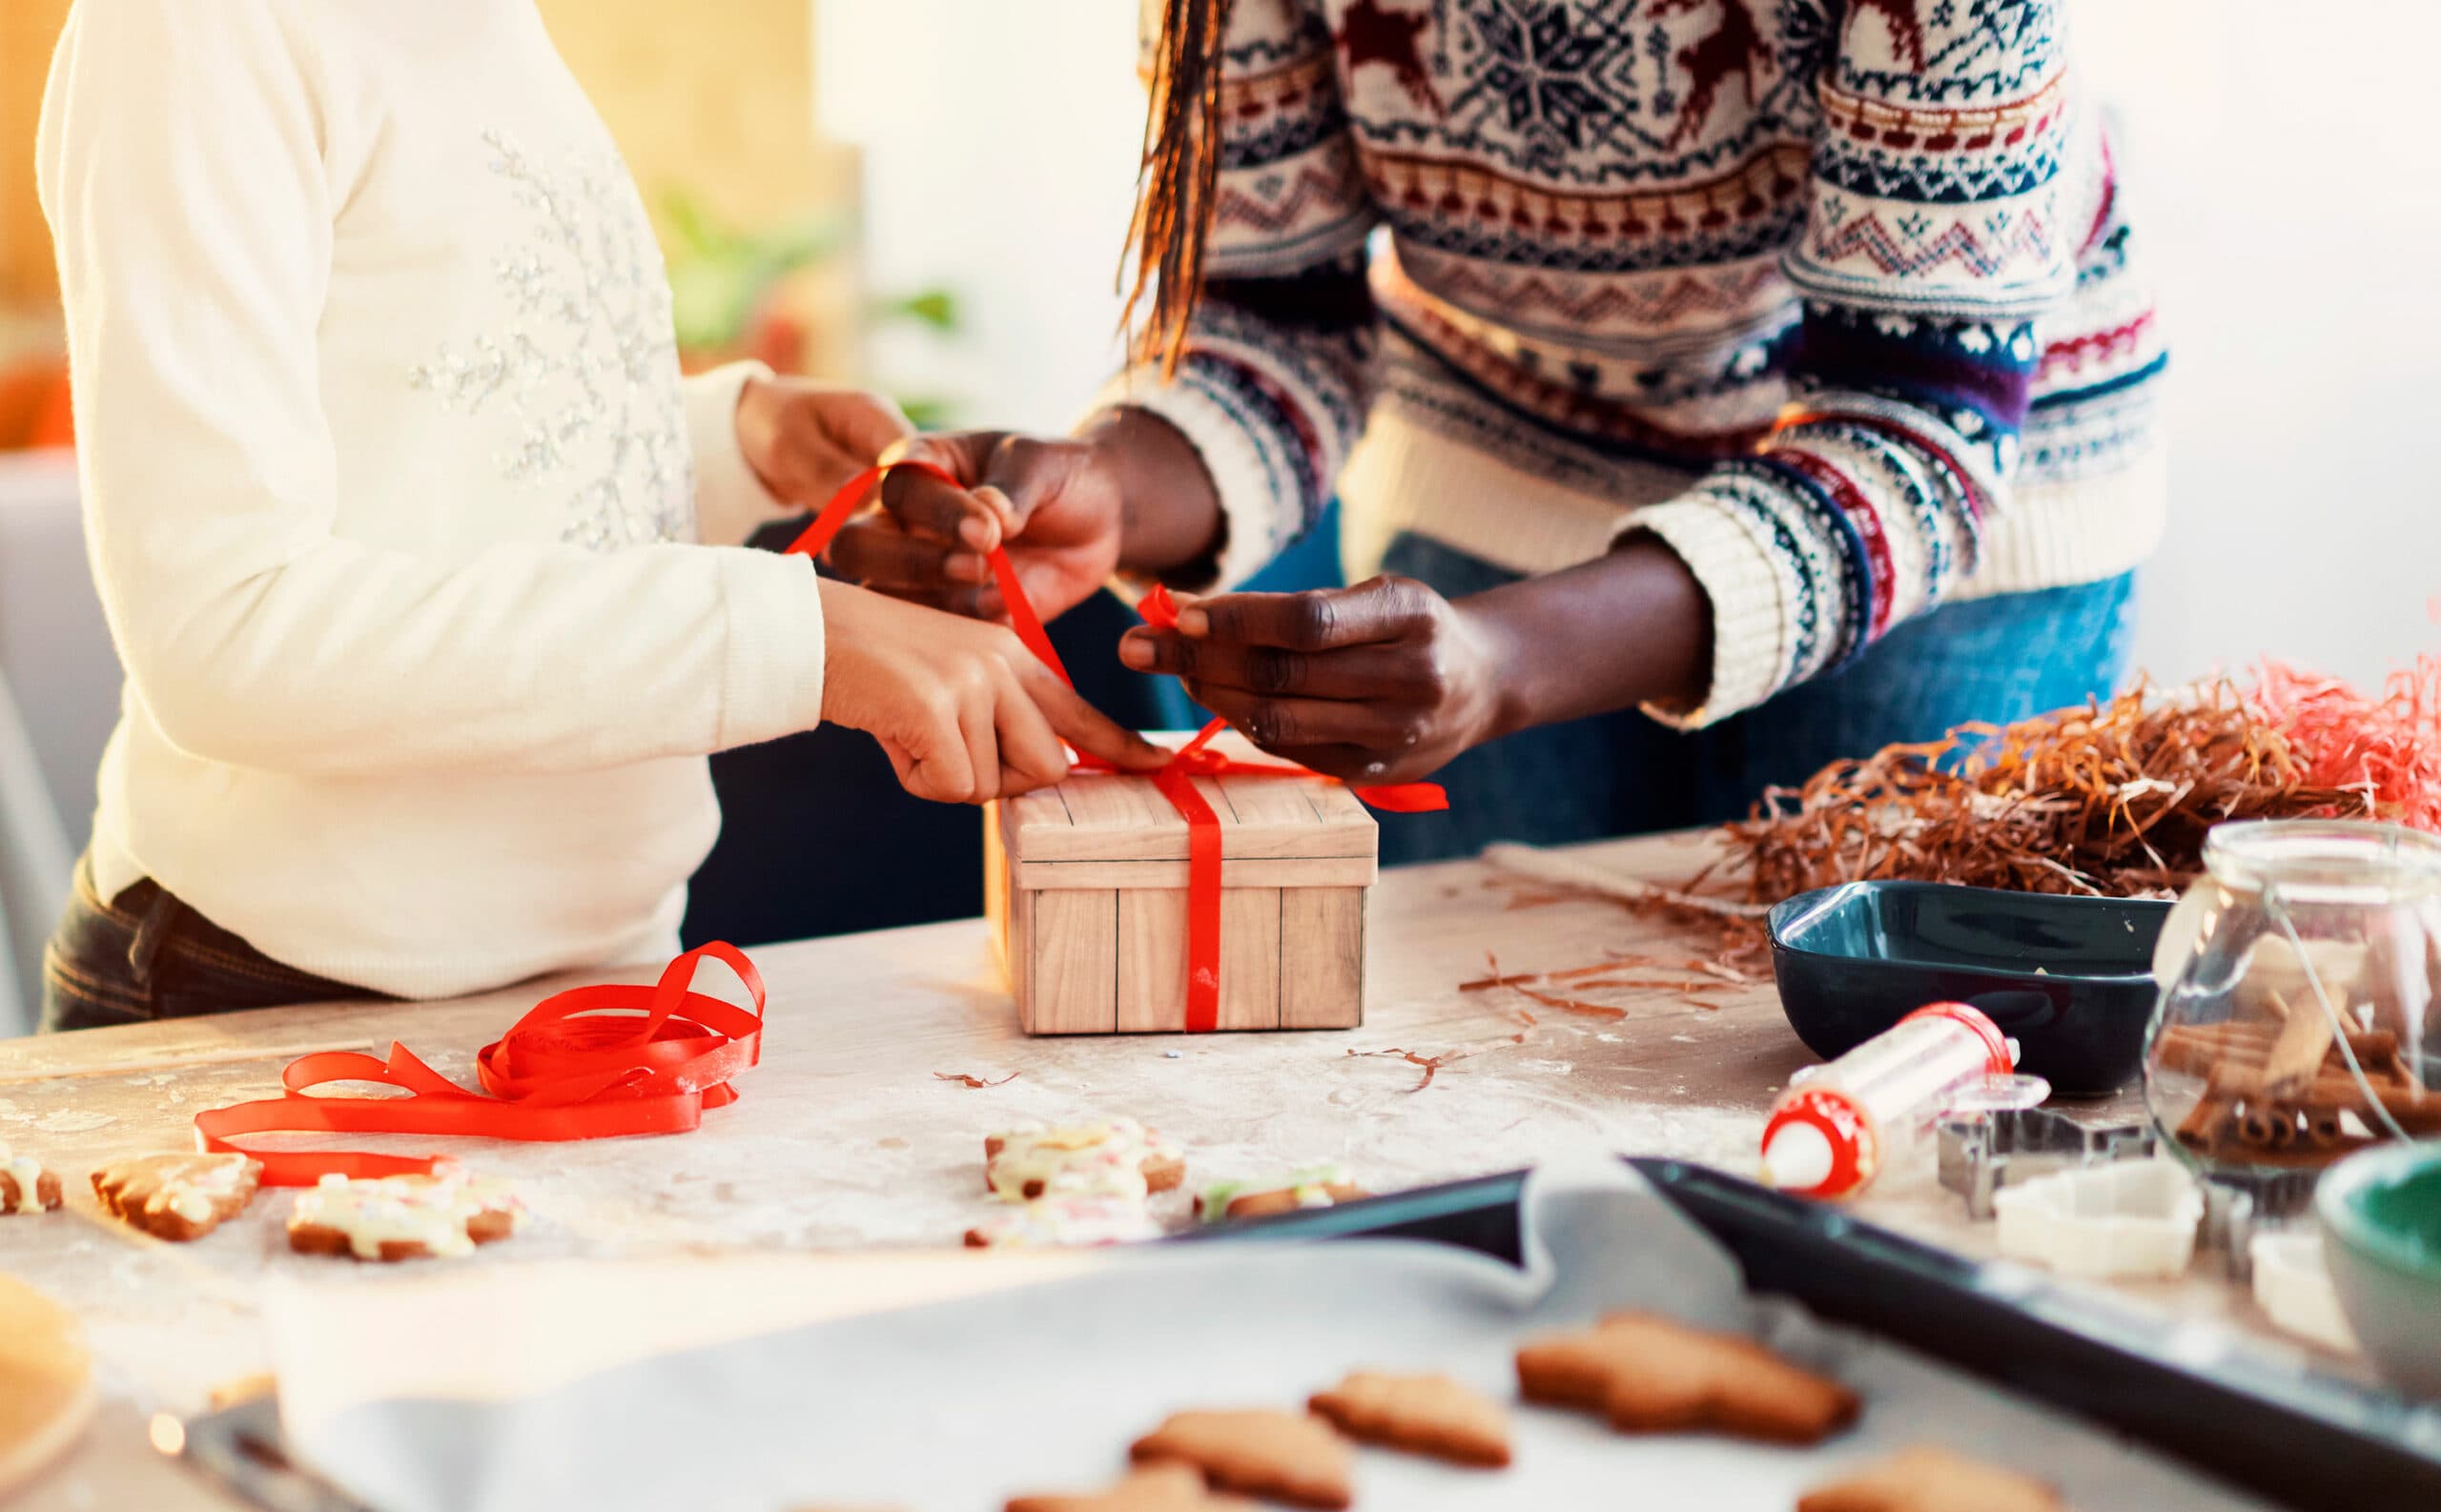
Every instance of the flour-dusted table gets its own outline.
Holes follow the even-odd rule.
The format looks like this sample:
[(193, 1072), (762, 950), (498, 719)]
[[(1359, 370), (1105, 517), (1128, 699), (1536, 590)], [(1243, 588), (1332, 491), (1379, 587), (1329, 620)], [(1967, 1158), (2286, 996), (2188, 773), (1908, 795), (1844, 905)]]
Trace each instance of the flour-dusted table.
[[(1526, 896), (1480, 864), (1462, 863), (1385, 872), (1372, 901), (1367, 1023), (1342, 1032), (1025, 1039), (994, 971), (981, 920), (776, 946), (753, 951), (771, 991), (763, 1064), (741, 1080), (742, 1098), (689, 1135), (563, 1145), (465, 1144), (468, 1163), (517, 1181), (538, 1215), (527, 1232), (468, 1263), (513, 1265), (531, 1259), (952, 1245), (986, 1213), (979, 1150), (986, 1133), (1018, 1121), (1133, 1114), (1176, 1138), (1190, 1154), (1189, 1184), (1338, 1159), (1376, 1192), (1489, 1173), (1587, 1150), (1674, 1155), (1751, 1172), (1762, 1113), (1809, 1055), (1787, 1028), (1769, 984), (1703, 994), (1601, 995), (1627, 1008), (1623, 1019), (1580, 1016), (1498, 991), (1459, 991), (1495, 954), (1505, 973), (1574, 968), (1617, 951), (1684, 959), (1698, 944), (1670, 925), (1598, 900)], [(98, 1215), (85, 1174), (112, 1157), (190, 1145), (195, 1111), (276, 1093), (280, 1067), (304, 1051), (406, 1044), (444, 1073), (471, 1083), (471, 1057), (557, 982), (444, 1003), (294, 1008), (0, 1044), (0, 1136), (62, 1173), (71, 1207), (57, 1216), (0, 1219), (0, 1266), (81, 1314), (101, 1373), (102, 1414), (87, 1441), (23, 1503), (49, 1512), (141, 1504), (167, 1512), (226, 1503), (143, 1447), (151, 1415), (197, 1412), (215, 1388), (267, 1368), (257, 1312), (263, 1286), (280, 1270), (342, 1263), (286, 1252), (282, 1193), (191, 1246), (155, 1242)], [(1859, 1215), (1971, 1255), (1988, 1254), (1990, 1236), (1920, 1173), (1867, 1195)], [(1677, 884), (1710, 859), (1700, 841), (1665, 837), (1589, 847), (1581, 854), (1628, 875)], [(2263, 1331), (2249, 1301), (2201, 1271), (2185, 1282), (2129, 1289), (2142, 1299)], [(1402, 1052), (1446, 1060), (1430, 1082)], [(650, 980), (650, 964), (590, 980)]]

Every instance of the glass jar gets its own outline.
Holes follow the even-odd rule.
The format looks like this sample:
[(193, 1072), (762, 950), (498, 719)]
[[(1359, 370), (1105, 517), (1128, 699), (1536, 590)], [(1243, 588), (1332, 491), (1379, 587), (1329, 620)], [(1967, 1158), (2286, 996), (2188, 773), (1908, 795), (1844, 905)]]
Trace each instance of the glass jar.
[(2190, 887), (2165, 923), (2154, 962), (2162, 991), (2148, 1032), (2144, 1081), (2147, 1105), (2165, 1145), (2207, 1177), (2242, 1185), (2317, 1169), (2379, 1141), (2441, 1135), (2441, 837), (2391, 825), (2273, 820), (2226, 825), (2211, 830), (2202, 850), (2206, 872)]

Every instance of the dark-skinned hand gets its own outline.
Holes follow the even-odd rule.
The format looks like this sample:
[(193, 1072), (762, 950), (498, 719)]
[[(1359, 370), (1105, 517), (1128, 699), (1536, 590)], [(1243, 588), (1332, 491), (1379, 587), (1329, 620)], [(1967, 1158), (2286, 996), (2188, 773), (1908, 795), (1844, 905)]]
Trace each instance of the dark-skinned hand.
[(1468, 747), (1506, 732), (1512, 715), (1503, 688), (1511, 648), (1502, 627), (1411, 579), (1383, 576), (1349, 588), (1286, 594), (1229, 593), (1182, 604), (1176, 631), (1138, 626), (1121, 638), (1119, 659), (1133, 669), (1179, 676), (1192, 696), (1270, 753), (1357, 785), (1391, 784), (1423, 778)]
[(1003, 542), (1031, 604), (1048, 621), (1101, 588), (1119, 562), (1122, 498), (1117, 479), (1089, 441), (989, 431), (914, 437), (891, 449), (884, 460), (924, 460), (941, 468), (965, 486), (957, 488), (912, 468), (890, 473), (881, 489), (882, 509), (860, 516), (840, 531), (827, 556), (834, 569), (881, 593), (974, 618), (999, 620), (1006, 612), (984, 555)]

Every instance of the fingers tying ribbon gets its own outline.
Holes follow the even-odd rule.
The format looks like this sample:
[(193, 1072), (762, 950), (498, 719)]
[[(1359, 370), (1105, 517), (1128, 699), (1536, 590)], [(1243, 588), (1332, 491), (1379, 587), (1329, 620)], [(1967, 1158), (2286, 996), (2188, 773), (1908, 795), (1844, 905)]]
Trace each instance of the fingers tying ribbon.
[[(1214, 718), (1152, 776), (1156, 786), (1187, 824), (1189, 850), (1186, 1029), (1193, 1033), (1217, 1030), (1219, 1014), (1220, 920), (1223, 839), (1220, 819), (1192, 779), (1226, 775), (1335, 780), (1292, 764), (1241, 761), (1209, 748), (1227, 722)], [(962, 485), (945, 470), (930, 462), (911, 460), (869, 468), (842, 487), (786, 550), (817, 556), (872, 495), (894, 466), (916, 469), (958, 488)], [(1018, 636), (1031, 651), (1065, 682), (1074, 685), (1024, 593), (1004, 547), (994, 547), (987, 559)], [(1446, 810), (1446, 790), (1434, 784), (1420, 782), (1351, 788), (1363, 803), (1386, 811), (1407, 813)], [(1175, 629), (1178, 608), (1167, 588), (1157, 583), (1137, 604), (1138, 613), (1157, 628)], [(1078, 770), (1108, 772), (1115, 768), (1089, 756), (1076, 763)]]

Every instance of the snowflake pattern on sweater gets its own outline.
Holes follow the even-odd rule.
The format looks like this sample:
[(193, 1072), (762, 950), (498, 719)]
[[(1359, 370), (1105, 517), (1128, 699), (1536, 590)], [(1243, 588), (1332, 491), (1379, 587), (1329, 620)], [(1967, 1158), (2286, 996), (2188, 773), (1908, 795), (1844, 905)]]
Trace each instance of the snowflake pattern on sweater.
[[(1715, 606), (1712, 693), (1688, 722), (1723, 717), (1855, 658), (1896, 623), (1983, 582), (2037, 587), (2150, 542), (2063, 555), (2011, 547), (2005, 574), (1984, 571), (2016, 499), (2120, 476), (2149, 448), (2160, 337), (2119, 208), (2098, 112), (2073, 92), (2058, 0), (1236, 0), (1225, 37), (1222, 153), (1204, 303), (1177, 379), (1125, 375), (1107, 397), (1163, 414), (1199, 446), (1229, 517), (1216, 581), (1240, 581), (1313, 523), (1366, 427), (1443, 438), (1527, 480), (1617, 509), (1619, 529), (1651, 530), (1688, 561)], [(1532, 534), (1536, 500), (1519, 492), (1434, 507), (1503, 519), (1453, 528), (1452, 535)]]

